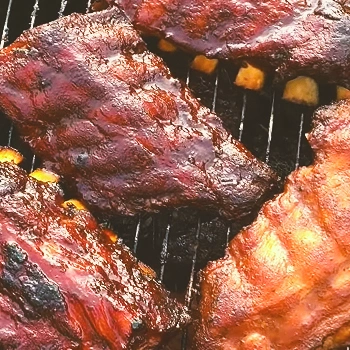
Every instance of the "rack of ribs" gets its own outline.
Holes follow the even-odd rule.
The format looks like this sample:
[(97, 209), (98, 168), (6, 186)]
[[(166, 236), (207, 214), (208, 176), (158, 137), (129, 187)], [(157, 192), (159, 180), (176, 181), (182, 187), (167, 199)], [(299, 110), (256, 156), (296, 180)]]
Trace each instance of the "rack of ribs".
[(73, 14), (26, 32), (11, 45), (0, 52), (0, 108), (11, 118), (26, 142), (43, 161), (44, 167), (59, 174), (75, 193), (93, 210), (104, 215), (133, 215), (141, 211), (156, 212), (165, 208), (186, 207), (219, 213), (230, 220), (246, 215), (259, 206), (277, 186), (278, 178), (269, 167), (255, 158), (224, 129), (219, 118), (200, 105), (187, 88), (171, 76), (161, 59), (148, 51), (145, 44), (119, 9), (115, 8), (86, 15)]
[[(127, 14), (137, 29), (147, 34), (160, 37), (172, 44), (185, 50), (211, 58), (237, 61), (247, 60), (268, 71), (275, 70), (275, 81), (284, 80), (300, 75), (306, 75), (321, 81), (335, 83), (350, 88), (350, 79), (348, 73), (350, 66), (350, 48), (348, 44), (350, 21), (350, 7), (348, 1), (323, 0), (297, 1), (271, 0), (264, 1), (258, 0), (143, 0), (132, 1), (127, 0), (105, 0), (108, 4), (120, 6)], [(170, 50), (169, 44), (165, 49)]]
[(0, 224), (1, 228), (0, 245), (0, 349), (152, 349), (173, 332), (188, 322), (189, 318), (186, 308), (173, 300), (156, 279), (154, 271), (137, 260), (112, 232), (99, 226), (90, 213), (76, 200), (64, 201), (61, 191), (57, 183), (57, 176), (44, 170), (37, 170), (28, 176), (26, 172), (15, 164), (20, 156), (12, 149), (0, 148)]
[(300, 168), (289, 176), (283, 193), (264, 205), (255, 222), (238, 234), (230, 243), (224, 258), (212, 263), (202, 272), (200, 309), (201, 317), (197, 334), (197, 349), (314, 349), (330, 349), (350, 342), (350, 146), (350, 100), (323, 108), (316, 112), (313, 128), (307, 138), (316, 154), (313, 166)]

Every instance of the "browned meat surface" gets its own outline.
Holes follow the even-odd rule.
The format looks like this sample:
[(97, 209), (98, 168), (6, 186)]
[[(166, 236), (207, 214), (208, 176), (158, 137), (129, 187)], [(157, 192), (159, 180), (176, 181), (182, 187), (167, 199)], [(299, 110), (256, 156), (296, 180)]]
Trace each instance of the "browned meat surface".
[(209, 265), (202, 273), (201, 292), (202, 297), (200, 306), (201, 318), (197, 335), (197, 349), (310, 349), (320, 346), (323, 350), (350, 343), (350, 147), (350, 101), (325, 108), (316, 113), (312, 132), (307, 137), (315, 153), (315, 160), (312, 166), (300, 168), (289, 176), (284, 192), (263, 206), (256, 221), (235, 237), (229, 245), (224, 258)]
[(186, 309), (171, 298), (161, 285), (157, 282), (151, 269), (136, 260), (127, 248), (118, 241), (114, 243), (106, 229), (101, 229), (87, 210), (78, 210), (72, 207), (64, 208), (61, 192), (56, 183), (45, 183), (28, 176), (24, 171), (13, 163), (0, 163), (0, 223), (1, 228), (0, 247), (0, 349), (7, 349), (149, 349), (153, 348), (168, 335), (188, 322), (188, 315)]
[(324, 0), (297, 1), (271, 0), (264, 1), (258, 0), (138, 0), (106, 0), (111, 4), (118, 4), (124, 9), (136, 27), (146, 33), (162, 37), (187, 50), (217, 58), (235, 60), (250, 58), (277, 71), (276, 78), (284, 78), (302, 74), (312, 76), (322, 80), (350, 86), (350, 79), (347, 73), (350, 67), (350, 46), (348, 45), (350, 21), (348, 1)]
[(87, 203), (97, 211), (106, 214), (116, 214), (131, 215), (143, 210), (153, 212), (165, 208), (190, 206), (220, 213), (230, 219), (244, 215), (261, 204), (276, 183), (276, 176), (266, 165), (256, 159), (224, 130), (218, 117), (199, 105), (188, 89), (171, 77), (162, 60), (149, 52), (137, 33), (116, 7), (109, 10), (88, 15), (71, 15), (26, 32), (13, 44), (0, 53), (0, 106), (13, 120), (21, 133), (37, 155), (43, 159), (45, 167), (59, 173)]

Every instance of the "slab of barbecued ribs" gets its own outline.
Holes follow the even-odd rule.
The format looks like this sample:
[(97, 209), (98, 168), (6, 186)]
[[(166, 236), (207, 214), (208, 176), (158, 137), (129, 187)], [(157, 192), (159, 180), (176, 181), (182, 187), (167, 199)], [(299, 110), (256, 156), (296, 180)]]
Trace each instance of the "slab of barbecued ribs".
[(171, 77), (162, 60), (149, 52), (137, 33), (116, 7), (105, 11), (86, 15), (74, 14), (26, 32), (10, 46), (0, 52), (0, 107), (14, 122), (21, 134), (36, 154), (42, 158), (45, 166), (63, 176), (84, 201), (100, 213), (131, 215), (143, 210), (153, 212), (165, 208), (192, 206), (196, 208), (217, 212), (230, 219), (247, 214), (255, 207), (259, 206), (275, 185), (277, 177), (266, 165), (256, 159), (238, 142), (225, 131), (218, 117), (200, 105), (187, 88)]
[(273, 0), (241, 0), (237, 1), (227, 0), (106, 0), (110, 4), (117, 4), (124, 9), (136, 27), (146, 33), (162, 37), (184, 49), (211, 57), (223, 59), (237, 60), (249, 58), (261, 65), (276, 70), (276, 78), (280, 79), (303, 74), (322, 80), (350, 86), (349, 70), (350, 66), (350, 48), (349, 44), (350, 8), (348, 1), (324, 0), (297, 1)]
[(350, 136), (350, 101), (324, 108), (316, 113), (312, 132), (307, 137), (316, 155), (313, 166), (300, 168), (289, 176), (284, 192), (263, 206), (256, 221), (236, 236), (229, 245), (224, 258), (211, 264), (203, 271), (201, 289), (201, 319), (197, 335), (197, 349), (313, 349), (330, 349), (350, 342)]
[(0, 230), (0, 349), (152, 349), (170, 333), (188, 322), (188, 315), (186, 309), (171, 298), (161, 285), (156, 281), (154, 271), (134, 258), (127, 247), (123, 246), (109, 230), (100, 227), (87, 210), (77, 209), (74, 201), (64, 202), (61, 191), (56, 183), (39, 181), (37, 171), (30, 176), (12, 162), (4, 162), (8, 150), (1, 148), (0, 153)]

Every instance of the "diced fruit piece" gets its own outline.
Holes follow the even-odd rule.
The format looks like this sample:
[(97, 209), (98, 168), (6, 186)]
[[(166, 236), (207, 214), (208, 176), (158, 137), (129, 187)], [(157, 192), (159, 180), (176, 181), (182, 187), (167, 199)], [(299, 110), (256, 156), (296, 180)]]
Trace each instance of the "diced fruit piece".
[(319, 95), (318, 86), (315, 80), (309, 77), (304, 76), (300, 76), (292, 80), (288, 81), (285, 87), (283, 95), (283, 99), (299, 104), (303, 104), (311, 106), (316, 106), (319, 102)]
[(39, 181), (44, 182), (48, 182), (57, 183), (59, 180), (59, 176), (45, 169), (37, 169), (28, 175), (31, 177)]
[(166, 52), (175, 52), (177, 50), (176, 46), (171, 43), (168, 41), (164, 39), (161, 39), (158, 43), (158, 48), (163, 51)]
[(193, 61), (192, 60), (191, 68), (205, 73), (208, 74), (212, 74), (215, 70), (218, 64), (218, 59), (210, 59), (206, 57), (203, 55), (197, 55)]
[(104, 234), (114, 243), (117, 242), (118, 238), (117, 234), (116, 234), (112, 231), (106, 228), (104, 229), (103, 230)]
[(346, 88), (341, 86), (337, 86), (336, 97), (337, 101), (343, 100), (346, 99), (350, 99), (350, 90)]
[(62, 203), (62, 205), (63, 207), (69, 209), (67, 208), (73, 207), (78, 210), (87, 210), (84, 204), (78, 200), (76, 199), (71, 199)]
[(258, 68), (246, 62), (245, 63), (240, 69), (237, 75), (234, 83), (238, 86), (251, 90), (261, 90), (263, 87), (265, 80), (265, 72)]
[(17, 150), (13, 149), (10, 147), (0, 147), (0, 162), (4, 163), (5, 162), (11, 162), (15, 164), (18, 164), (22, 162), (23, 161), (23, 157)]

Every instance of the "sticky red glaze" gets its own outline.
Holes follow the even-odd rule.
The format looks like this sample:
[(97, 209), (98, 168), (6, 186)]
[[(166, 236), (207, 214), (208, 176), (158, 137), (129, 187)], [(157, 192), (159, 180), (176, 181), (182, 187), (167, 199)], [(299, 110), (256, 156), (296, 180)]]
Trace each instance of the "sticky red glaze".
[(143, 264), (139, 264), (127, 248), (119, 242), (112, 243), (109, 233), (100, 228), (88, 211), (62, 208), (63, 199), (57, 185), (41, 183), (29, 177), (19, 167), (6, 163), (0, 163), (0, 182), (1, 186), (0, 217), (1, 234), (0, 239), (0, 347), (22, 349), (42, 348), (59, 349), (147, 349), (155, 347), (169, 334), (187, 323), (189, 319), (185, 308), (172, 299), (164, 289), (147, 270)]
[(214, 57), (239, 61), (245, 59), (255, 60), (259, 64), (275, 69), (277, 79), (285, 79), (297, 75), (306, 74), (327, 82), (333, 82), (349, 86), (350, 80), (348, 76), (350, 50), (348, 42), (350, 22), (349, 7), (346, 1), (324, 0), (299, 1), (271, 0), (266, 1), (254, 0), (140, 0), (136, 2), (125, 0), (105, 0), (110, 4), (116, 4), (124, 9), (136, 27), (146, 33), (163, 37), (186, 50)]
[(112, 9), (88, 15), (71, 15), (24, 33), (16, 42), (0, 53), (0, 107), (13, 119), (21, 134), (48, 168), (63, 176), (67, 183), (87, 203), (97, 212), (110, 215), (121, 214), (132, 215), (141, 211), (155, 212), (163, 208), (184, 207), (188, 206), (220, 213), (227, 218), (232, 219), (245, 215), (261, 204), (274, 187), (277, 177), (266, 165), (256, 159), (224, 130), (218, 117), (200, 105), (187, 88), (171, 77), (162, 60), (148, 51), (137, 33), (117, 9)]
[(256, 221), (237, 235), (230, 243), (225, 258), (210, 264), (202, 273), (200, 313), (201, 317), (196, 336), (197, 342), (196, 349), (282, 349), (286, 350), (330, 349), (350, 343), (350, 191), (350, 101), (320, 109), (314, 117), (314, 127), (308, 138), (315, 153), (315, 160), (312, 166), (300, 168), (289, 176), (283, 193), (263, 206)]

